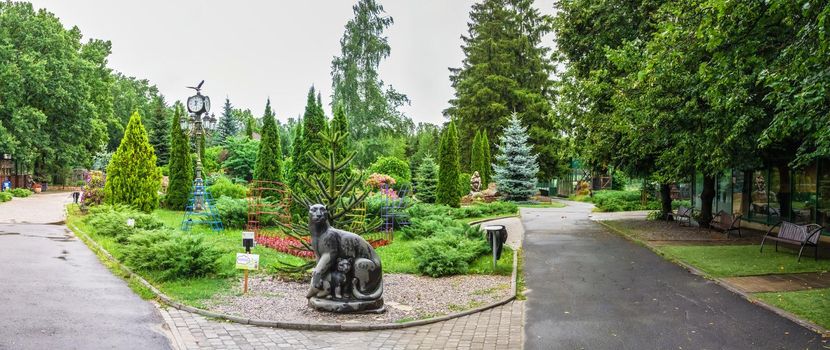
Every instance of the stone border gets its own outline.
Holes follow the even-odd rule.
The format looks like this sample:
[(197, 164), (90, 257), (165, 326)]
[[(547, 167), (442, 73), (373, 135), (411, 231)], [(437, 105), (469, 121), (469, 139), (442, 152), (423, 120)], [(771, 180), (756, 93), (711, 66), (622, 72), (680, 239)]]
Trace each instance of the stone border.
[[(185, 311), (208, 317), (244, 324), (285, 329), (323, 331), (362, 331), (379, 330), (400, 329), (436, 323), (481, 312), (511, 302), (516, 298), (517, 286), (518, 250), (513, 248), (513, 260), (511, 284), (511, 295), (494, 303), (464, 311), (443, 316), (400, 323), (372, 324), (340, 324), (287, 322), (245, 318), (197, 308), (180, 303), (169, 297), (143, 278), (124, 265), (98, 243), (92, 239), (83, 231), (73, 224), (70, 224), (72, 231), (81, 235), (81, 239), (91, 248), (104, 256), (123, 271), (149, 289), (163, 304)], [(488, 218), (477, 223), (494, 220), (498, 218)]]
[(830, 330), (808, 320), (802, 318), (790, 312), (770, 304), (752, 295), (739, 289), (722, 278), (713, 277), (701, 270), (685, 262), (675, 258), (667, 259), (665, 255), (653, 246), (642, 240), (632, 237), (609, 225), (600, 220), (591, 220), (598, 223), (607, 229), (619, 235), (628, 240), (643, 246), (665, 259), (678, 265), (685, 269), (692, 274), (712, 281), (721, 287), (740, 296), (752, 304), (757, 305), (782, 317), (786, 318), (795, 323), (801, 326), (819, 334), (824, 339), (830, 339)]

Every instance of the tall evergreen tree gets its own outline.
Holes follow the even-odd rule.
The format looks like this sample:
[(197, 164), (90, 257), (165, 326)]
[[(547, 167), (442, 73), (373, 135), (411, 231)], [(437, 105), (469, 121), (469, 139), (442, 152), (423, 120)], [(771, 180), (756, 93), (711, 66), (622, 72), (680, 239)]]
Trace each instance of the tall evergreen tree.
[(107, 179), (105, 187), (105, 201), (109, 204), (124, 204), (132, 206), (139, 210), (150, 212), (158, 207), (158, 192), (160, 188), (161, 173), (156, 164), (156, 157), (153, 149), (149, 142), (148, 135), (139, 115), (136, 111), (131, 117), (117, 151), (113, 155), (107, 169)]
[(462, 159), (469, 159), (473, 146), (472, 140), (477, 129), (486, 126), (487, 138), (497, 137), (507, 122), (507, 116), (514, 110), (529, 129), (531, 144), (540, 156), (542, 175), (550, 177), (562, 172), (567, 162), (562, 151), (566, 145), (559, 122), (552, 118), (550, 99), (553, 91), (553, 83), (550, 78), (554, 68), (550, 58), (549, 49), (541, 44), (543, 37), (551, 31), (551, 17), (542, 14), (533, 5), (533, 0), (485, 0), (474, 5), (470, 16), (472, 20), (468, 25), (468, 34), (462, 38), (464, 43), (462, 47), (465, 57), (460, 68), (451, 69), (451, 81), (456, 93), (445, 113), (459, 121)]
[(254, 179), (269, 181), (283, 181), (282, 172), (282, 155), (280, 139), (276, 124), (275, 117), (270, 105), (270, 99), (268, 99), (265, 109), (261, 138), (254, 173)]
[(216, 133), (218, 143), (224, 143), (227, 138), (235, 135), (239, 132), (238, 123), (233, 113), (233, 107), (230, 102), (227, 96), (224, 105), (222, 114), (220, 117), (219, 124)]
[(439, 170), (437, 165), (431, 156), (427, 155), (421, 162), (417, 170), (416, 183), (417, 181), (416, 190), (416, 195), (419, 200), (426, 203), (434, 203), (436, 200), (436, 196)]
[[(335, 105), (333, 113), (333, 118), (331, 121), (330, 126), (333, 132), (338, 132), (347, 136), (349, 132), (349, 121), (344, 108), (342, 104), (339, 103)], [(349, 140), (348, 136), (343, 138), (343, 144), (339, 145), (338, 152), (339, 152), (338, 157), (343, 158), (352, 151), (351, 143)], [(345, 173), (349, 173), (347, 170)]]
[(468, 169), (471, 175), (476, 171), (478, 171), (480, 176), (483, 174), (483, 170), (482, 166), (483, 162), (483, 151), (481, 147), (481, 138), (482, 140), (481, 132), (477, 130), (473, 139), (472, 138), (471, 153), (468, 164), (461, 167)]
[(458, 144), (459, 141), (458, 134), (454, 121), (451, 121), (443, 133), (439, 150), (439, 171), (438, 184), (436, 198), (436, 203), (456, 207), (460, 207), (459, 183), (460, 165), (460, 160)]
[(350, 132), (353, 140), (361, 140), (367, 138), (380, 136), (384, 133), (394, 133), (401, 134), (411, 129), (413, 125), (411, 120), (403, 115), (398, 109), (409, 102), (408, 98), (383, 82), (379, 77), (378, 68), (381, 61), (389, 56), (391, 49), (383, 30), (393, 24), (393, 19), (385, 14), (383, 7), (374, 0), (360, 0), (353, 7), (354, 18), (347, 22), (341, 44), (341, 55), (332, 60), (332, 106), (342, 103), (348, 116), (352, 119)]
[(496, 158), (495, 175), (499, 193), (504, 194), (509, 200), (526, 200), (536, 192), (536, 175), (539, 170), (535, 155), (532, 151), (532, 147), (528, 143), (529, 137), (526, 129), (521, 124), (515, 112), (511, 117), (507, 127), (500, 138), (499, 153)]
[(184, 117), (183, 106), (177, 104), (174, 108), (174, 117), (169, 127), (170, 149), (169, 170), (168, 189), (165, 198), (165, 205), (169, 208), (175, 210), (184, 210), (188, 202), (194, 175), (192, 155), (190, 149), (190, 143), (188, 133), (180, 128), (180, 119)]
[(163, 96), (159, 95), (154, 98), (152, 103), (153, 105), (151, 115), (148, 122), (149, 140), (155, 151), (159, 166), (168, 164), (170, 139), (169, 136), (169, 125), (168, 110)]
[(301, 136), (294, 148), (294, 153), (292, 156), (293, 172), (297, 177), (292, 185), (292, 189), (297, 192), (304, 193), (305, 187), (301, 181), (297, 181), (300, 176), (307, 176), (316, 175), (321, 171), (319, 167), (312, 162), (311, 157), (312, 153), (322, 147), (323, 143), (320, 132), (327, 128), (327, 122), (322, 107), (318, 102), (313, 85), (309, 90), (305, 112), (303, 118)]
[(481, 166), (483, 170), (483, 173), (480, 173), (482, 180), (483, 187), (487, 187), (493, 180), (492, 160), (491, 153), (491, 146), (486, 131), (482, 136), (480, 140), (480, 145), (482, 152)]
[(255, 120), (251, 117), (247, 118), (246, 117), (245, 128), (245, 133), (247, 137), (252, 139), (253, 137)]

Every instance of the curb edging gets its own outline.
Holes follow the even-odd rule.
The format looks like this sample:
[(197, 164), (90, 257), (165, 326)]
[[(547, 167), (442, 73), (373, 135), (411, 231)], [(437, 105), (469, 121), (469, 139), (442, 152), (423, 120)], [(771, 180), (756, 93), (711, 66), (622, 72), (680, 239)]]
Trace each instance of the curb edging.
[[(290, 322), (252, 319), (220, 313), (193, 307), (176, 301), (162, 292), (142, 277), (134, 272), (109, 253), (105, 248), (95, 241), (85, 232), (73, 224), (68, 224), (73, 232), (88, 246), (105, 257), (130, 277), (136, 280), (145, 287), (149, 289), (161, 303), (174, 308), (208, 317), (236, 323), (275, 328), (298, 330), (327, 331), (363, 331), (401, 329), (441, 322), (477, 313), (503, 305), (515, 300), (517, 289), (517, 275), (518, 261), (517, 250), (513, 249), (513, 260), (511, 284), (511, 295), (493, 303), (472, 309), (437, 317), (400, 323), (370, 324), (342, 324)], [(489, 218), (479, 222), (484, 222), (503, 218)]]
[(808, 320), (802, 318), (790, 312), (768, 303), (752, 295), (737, 288), (721, 278), (711, 276), (699, 269), (679, 259), (668, 259), (659, 251), (653, 246), (644, 241), (632, 237), (609, 225), (599, 220), (591, 220), (614, 232), (625, 239), (646, 247), (654, 253), (668, 261), (678, 265), (694, 275), (710, 280), (721, 287), (733, 293), (738, 295), (752, 304), (772, 312), (820, 335), (824, 339), (830, 339), (830, 330)]

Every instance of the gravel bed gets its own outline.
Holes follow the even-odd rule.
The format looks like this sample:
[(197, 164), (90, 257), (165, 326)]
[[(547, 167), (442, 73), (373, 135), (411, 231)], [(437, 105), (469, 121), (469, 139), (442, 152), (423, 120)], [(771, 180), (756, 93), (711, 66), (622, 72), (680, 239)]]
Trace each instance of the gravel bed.
[(510, 276), (471, 275), (436, 278), (404, 274), (384, 274), (384, 299), (386, 306), (386, 312), (381, 314), (335, 314), (317, 311), (308, 307), (305, 295), (308, 290), (308, 283), (285, 281), (272, 277), (260, 275), (249, 277), (249, 295), (241, 296), (241, 282), (231, 293), (218, 295), (204, 304), (212, 311), (250, 318), (267, 320), (315, 323), (367, 323), (376, 324), (402, 322), (444, 315), (462, 311), (492, 303), (507, 297), (510, 293)]

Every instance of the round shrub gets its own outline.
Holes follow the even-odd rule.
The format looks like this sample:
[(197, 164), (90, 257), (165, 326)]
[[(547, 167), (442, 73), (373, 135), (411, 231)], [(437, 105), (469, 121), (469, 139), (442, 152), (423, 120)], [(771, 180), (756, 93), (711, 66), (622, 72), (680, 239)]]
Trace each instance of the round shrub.
[(199, 277), (218, 272), (219, 267), (218, 260), (224, 253), (203, 240), (202, 236), (187, 235), (178, 231), (164, 230), (152, 230), (150, 231), (142, 231), (130, 237), (125, 252), (125, 263), (134, 268), (158, 273), (159, 280)]
[(12, 200), (13, 196), (11, 193), (7, 192), (0, 192), (0, 202), (6, 202)]
[(408, 162), (399, 158), (390, 156), (379, 157), (370, 167), (369, 170), (372, 173), (377, 173), (389, 175), (395, 179), (397, 184), (397, 188), (408, 186), (411, 182), (411, 178), (410, 167)]
[(466, 273), (469, 268), (469, 264), (488, 250), (486, 242), (479, 234), (478, 228), (467, 225), (465, 229), (448, 231), (427, 239), (418, 244), (414, 248), (416, 268), (420, 273), (433, 277), (438, 277)]
[(247, 222), (248, 208), (248, 203), (246, 199), (236, 199), (226, 196), (222, 196), (217, 200), (215, 205), (223, 224), (227, 228), (243, 228)]
[(246, 198), (247, 194), (247, 187), (241, 184), (236, 184), (226, 177), (221, 176), (216, 178), (213, 183), (206, 188), (214, 198), (220, 198), (223, 196), (229, 197), (235, 199), (239, 199)]
[(34, 193), (30, 190), (25, 188), (15, 188), (8, 191), (14, 197), (24, 198), (29, 196), (33, 194)]

